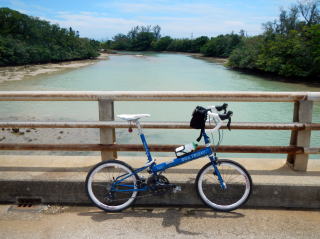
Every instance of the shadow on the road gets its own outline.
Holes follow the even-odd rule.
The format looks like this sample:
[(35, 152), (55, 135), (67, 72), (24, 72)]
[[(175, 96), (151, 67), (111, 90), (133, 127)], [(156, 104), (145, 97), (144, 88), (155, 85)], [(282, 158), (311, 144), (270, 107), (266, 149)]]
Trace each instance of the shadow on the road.
[(181, 234), (190, 235), (199, 235), (203, 233), (192, 232), (180, 229), (181, 219), (185, 217), (200, 218), (237, 218), (244, 217), (244, 215), (240, 213), (234, 212), (218, 212), (208, 209), (202, 209), (180, 208), (150, 208), (146, 209), (140, 208), (133, 208), (117, 213), (109, 213), (101, 211), (93, 212), (82, 212), (77, 215), (84, 216), (90, 216), (93, 220), (97, 222), (101, 222), (107, 220), (121, 219), (129, 217), (135, 218), (137, 221), (140, 218), (163, 218), (162, 225), (163, 227), (167, 227), (174, 226), (177, 233)]

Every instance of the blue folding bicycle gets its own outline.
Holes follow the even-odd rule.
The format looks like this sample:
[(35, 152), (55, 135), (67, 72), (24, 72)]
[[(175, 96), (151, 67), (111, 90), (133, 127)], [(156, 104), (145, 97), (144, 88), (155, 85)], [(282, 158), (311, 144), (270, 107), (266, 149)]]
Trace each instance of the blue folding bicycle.
[[(171, 184), (167, 178), (162, 174), (165, 170), (196, 159), (207, 156), (210, 161), (201, 168), (197, 175), (195, 182), (195, 188), (201, 200), (208, 206), (216, 210), (223, 211), (231, 211), (243, 205), (248, 199), (252, 190), (252, 180), (250, 175), (245, 168), (238, 163), (227, 159), (218, 159), (215, 152), (221, 141), (220, 128), (222, 124), (222, 120), (229, 119), (228, 125), (230, 126), (232, 111), (226, 112), (227, 103), (222, 106), (213, 106), (205, 110), (205, 116), (204, 125), (208, 116), (209, 124), (212, 119), (215, 123), (215, 127), (209, 131), (219, 133), (219, 142), (215, 145), (213, 150), (209, 138), (204, 127), (201, 130), (200, 139), (204, 137), (205, 147), (187, 153), (169, 161), (157, 164), (151, 154), (140, 124), (139, 119), (151, 116), (147, 114), (136, 114), (118, 115), (118, 117), (129, 122), (131, 128), (132, 124), (136, 125), (148, 159), (147, 163), (142, 168), (134, 169), (124, 161), (115, 160), (111, 160), (100, 162), (91, 169), (87, 175), (85, 184), (87, 194), (94, 205), (103, 210), (109, 212), (118, 212), (133, 204), (139, 193), (145, 192), (154, 195), (161, 195), (172, 192), (180, 191), (182, 189), (177, 185)], [(138, 174), (146, 169), (150, 176), (146, 179)], [(219, 114), (219, 113), (224, 108), (225, 114)]]

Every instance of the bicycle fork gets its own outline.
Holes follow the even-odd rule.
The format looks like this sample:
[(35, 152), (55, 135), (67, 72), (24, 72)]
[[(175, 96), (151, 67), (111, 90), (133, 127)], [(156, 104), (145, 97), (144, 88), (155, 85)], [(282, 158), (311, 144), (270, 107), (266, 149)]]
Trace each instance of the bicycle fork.
[(217, 163), (218, 165), (217, 159), (218, 158), (214, 155), (210, 156), (209, 157), (209, 158), (211, 162), (214, 169), (213, 175), (216, 176), (217, 176), (219, 182), (222, 189), (227, 189), (227, 186), (222, 177), (219, 170), (218, 171)]

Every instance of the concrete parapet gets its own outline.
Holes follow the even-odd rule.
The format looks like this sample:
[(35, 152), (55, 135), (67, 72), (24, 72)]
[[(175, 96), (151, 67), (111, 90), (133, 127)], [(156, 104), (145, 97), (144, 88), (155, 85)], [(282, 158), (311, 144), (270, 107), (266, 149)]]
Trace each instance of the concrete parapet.
[[(0, 203), (15, 203), (22, 199), (40, 199), (42, 203), (51, 204), (90, 204), (89, 200), (85, 194), (84, 183), (86, 175), (92, 165), (100, 161), (100, 157), (88, 156), (6, 156), (2, 155), (0, 158)], [(254, 185), (253, 192), (245, 207), (277, 207), (315, 209), (320, 209), (320, 160), (309, 160), (308, 172), (295, 172), (285, 165), (285, 159), (233, 159), (246, 167), (249, 171), (252, 177)], [(174, 206), (178, 205), (195, 206), (203, 206), (202, 202), (198, 199), (194, 185), (194, 181), (198, 171), (207, 161), (207, 159), (200, 159), (178, 167), (168, 170), (164, 175), (172, 182), (181, 185), (182, 191), (175, 194), (169, 194), (162, 196), (142, 197), (137, 200), (135, 204), (142, 205), (153, 205)], [(134, 167), (143, 166), (144, 160), (138, 157), (122, 157), (118, 158), (128, 163)], [(160, 158), (157, 162), (165, 161), (167, 158)]]

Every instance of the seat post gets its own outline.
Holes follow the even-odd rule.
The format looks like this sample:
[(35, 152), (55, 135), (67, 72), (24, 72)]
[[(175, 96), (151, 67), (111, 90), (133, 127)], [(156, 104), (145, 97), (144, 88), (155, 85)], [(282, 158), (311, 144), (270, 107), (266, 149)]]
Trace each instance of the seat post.
[(137, 127), (139, 135), (143, 134), (143, 130), (140, 124), (139, 120), (135, 120), (135, 123)]
[(139, 135), (143, 144), (148, 160), (148, 161), (145, 165), (145, 166), (149, 166), (153, 164), (155, 161), (152, 157), (151, 152), (150, 154), (150, 150), (146, 141), (145, 137), (143, 133), (143, 130), (140, 124), (139, 120), (135, 120), (136, 125), (138, 129)]

